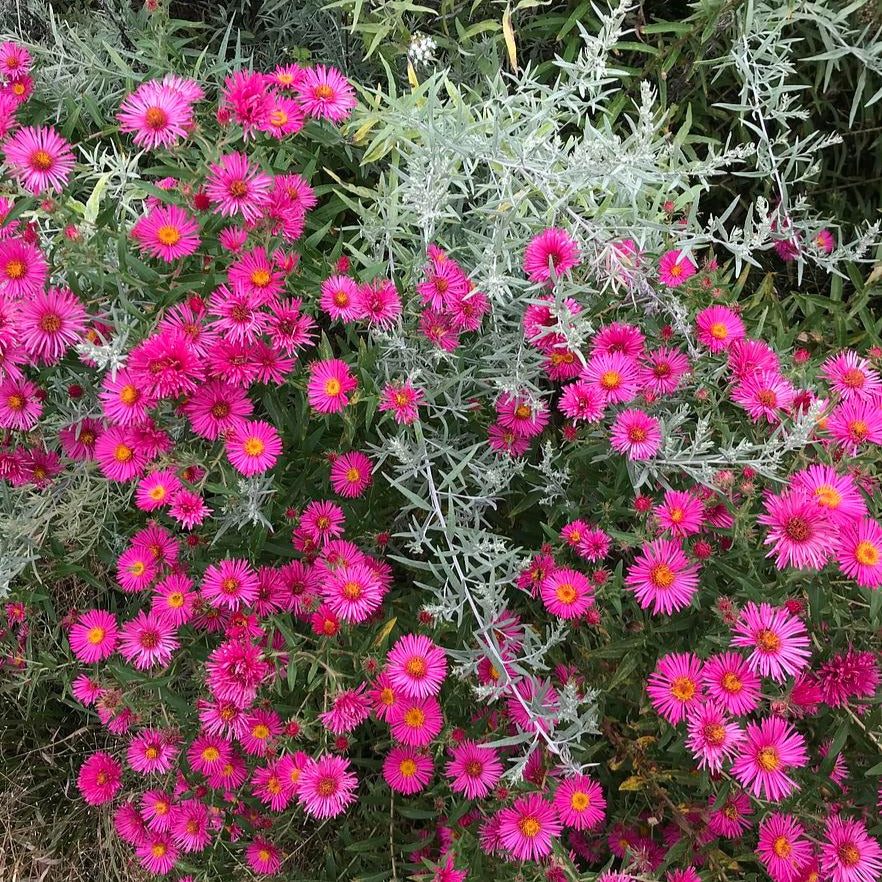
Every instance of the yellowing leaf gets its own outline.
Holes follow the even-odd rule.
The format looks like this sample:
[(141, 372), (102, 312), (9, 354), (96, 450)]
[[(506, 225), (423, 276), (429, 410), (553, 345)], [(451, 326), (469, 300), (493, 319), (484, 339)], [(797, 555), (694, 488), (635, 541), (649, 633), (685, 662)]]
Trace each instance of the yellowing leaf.
[(633, 792), (643, 789), (647, 779), (641, 776), (631, 776), (621, 783), (619, 787), (619, 791)]
[(512, 22), (511, 6), (507, 5), (502, 18), (502, 22), (503, 34), (507, 49), (509, 63), (513, 71), (517, 73), (518, 69), (516, 43)]
[(378, 118), (370, 119), (360, 126), (353, 136), (355, 143), (359, 143), (363, 141), (366, 136), (372, 129), (376, 125), (379, 120)]
[(410, 59), (408, 59), (407, 68), (407, 74), (408, 80), (413, 91), (415, 91), (419, 86), (419, 82), (413, 65)]
[(397, 622), (397, 617), (392, 617), (383, 627), (375, 639), (374, 646), (380, 646), (388, 637)]

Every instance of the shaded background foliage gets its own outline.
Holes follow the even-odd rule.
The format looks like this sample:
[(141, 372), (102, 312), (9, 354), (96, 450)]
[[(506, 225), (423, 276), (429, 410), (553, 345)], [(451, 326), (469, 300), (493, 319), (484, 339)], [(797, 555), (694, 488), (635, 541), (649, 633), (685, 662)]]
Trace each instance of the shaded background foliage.
[[(378, 89), (389, 96), (405, 92), (437, 65), (449, 68), (451, 79), (479, 93), (498, 71), (531, 66), (540, 83), (554, 77), (553, 58), (573, 62), (582, 44), (581, 31), (595, 32), (601, 23), (589, 0), (497, 2), (338, 0), (330, 3), (244, 0), (172, 2), (167, 10), (174, 21), (170, 36), (157, 40), (149, 9), (115, 0), (39, 3), (31, 0), (0, 5), (0, 30), (42, 45), (55, 69), (43, 62), (37, 99), (63, 120), (63, 133), (76, 142), (105, 127), (121, 97), (136, 83), (162, 70), (199, 68), (202, 76), (221, 80), (225, 71), (246, 64), (264, 68), (288, 60), (319, 60), (338, 66), (363, 87), (366, 101)], [(57, 567), (33, 574), (38, 620), (31, 646), (36, 661), (24, 682), (10, 676), (0, 684), (0, 760), (4, 783), (0, 790), (0, 878), (90, 880), (138, 878), (110, 836), (106, 817), (99, 823), (67, 788), (83, 753), (98, 746), (59, 687), (67, 675), (53, 664), (64, 611), (79, 604), (76, 573)], [(824, 162), (801, 191), (818, 212), (848, 225), (877, 220), (882, 196), (882, 101), (868, 102), (882, 85), (879, 63), (849, 52), (837, 58), (817, 58), (830, 51), (827, 18), (871, 47), (882, 22), (882, 1), (793, 3), (788, 6), (799, 13), (789, 31), (801, 40), (794, 78), (812, 85), (802, 97), (811, 114), (794, 128), (804, 137), (817, 130), (840, 132), (843, 140), (826, 148)], [(721, 104), (736, 103), (741, 88), (730, 67), (720, 65), (737, 37), (736, 18), (749, 0), (689, 3), (647, 0), (630, 13), (625, 24), (632, 31), (613, 53), (623, 72), (619, 110), (639, 97), (639, 79), (655, 83), (673, 134), (689, 119), (692, 141), (718, 141), (722, 132), (746, 144), (751, 136)], [(853, 266), (845, 278), (810, 268), (800, 281), (795, 265), (783, 266), (770, 252), (735, 287), (749, 324), (762, 323), (776, 346), (874, 345), (880, 342), (879, 279), (866, 266)], [(309, 230), (315, 240), (346, 236), (359, 218), (348, 193), (378, 184), (382, 163), (361, 160), (364, 141), (351, 131), (347, 141), (331, 143), (310, 178), (321, 200)], [(376, 798), (374, 827), (362, 827), (369, 812), (340, 826), (344, 852), (368, 877), (385, 878), (388, 804)], [(657, 761), (635, 736), (651, 737), (658, 721), (644, 718), (628, 731), (608, 721), (596, 750), (611, 750), (618, 767), (640, 773)], [(719, 213), (738, 195), (733, 221), (756, 195), (776, 199), (771, 180), (725, 177), (718, 182), (705, 210)], [(624, 659), (645, 640), (638, 634), (609, 648), (586, 653), (586, 665), (609, 666), (611, 685), (622, 685), (635, 671)], [(312, 830), (305, 832), (304, 878), (338, 879), (351, 870), (321, 850)], [(539, 523), (527, 528), (516, 504), (499, 513), (516, 542), (533, 548), (546, 538)], [(435, 40), (434, 62), (409, 64), (408, 49), (419, 34)], [(625, 720), (636, 711), (630, 693), (606, 709), (609, 720)], [(599, 493), (607, 499), (624, 498), (629, 490), (622, 470)], [(626, 524), (631, 512), (610, 503), (607, 518)], [(106, 561), (87, 559), (97, 591)], [(859, 86), (866, 99), (852, 105)], [(35, 847), (34, 830), (46, 832)]]

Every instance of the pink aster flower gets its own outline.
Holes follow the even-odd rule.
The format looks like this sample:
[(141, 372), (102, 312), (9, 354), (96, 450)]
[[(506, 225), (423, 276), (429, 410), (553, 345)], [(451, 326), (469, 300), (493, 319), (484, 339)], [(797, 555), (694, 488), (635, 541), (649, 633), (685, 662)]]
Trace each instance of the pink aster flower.
[(347, 322), (355, 320), (358, 314), (357, 303), (358, 285), (351, 277), (343, 275), (333, 275), (322, 282), (319, 305), (331, 318)]
[(187, 799), (173, 807), (170, 831), (173, 842), (186, 853), (200, 853), (212, 842), (212, 821), (208, 807), (199, 799)]
[(335, 696), (330, 710), (320, 714), (319, 718), (326, 729), (336, 735), (344, 734), (353, 730), (370, 716), (371, 706), (369, 697), (363, 693), (367, 685), (362, 683), (355, 689), (344, 690)]
[(641, 608), (651, 610), (652, 614), (670, 614), (689, 605), (698, 587), (698, 566), (690, 562), (677, 540), (657, 539), (645, 545), (628, 570), (625, 581), (626, 587), (633, 592)]
[(447, 673), (447, 662), (444, 650), (424, 635), (408, 634), (399, 639), (387, 654), (388, 663), (386, 671), (392, 685), (402, 696), (418, 698), (437, 695), (441, 688)]
[(602, 418), (606, 402), (606, 397), (597, 385), (581, 380), (564, 385), (558, 407), (563, 414), (575, 422), (597, 422)]
[(499, 814), (499, 835), (502, 846), (518, 860), (537, 861), (551, 853), (553, 840), (561, 835), (562, 827), (556, 809), (539, 794), (533, 793), (517, 798), (511, 807), (502, 810)]
[(565, 620), (579, 618), (594, 604), (594, 593), (593, 586), (583, 574), (571, 569), (559, 568), (546, 576), (542, 583), (540, 591), (542, 600), (549, 612)]
[(46, 291), (38, 291), (23, 301), (19, 315), (19, 340), (32, 358), (45, 364), (52, 364), (61, 359), (68, 347), (77, 342), (85, 332), (87, 315), (85, 308), (76, 296), (69, 289), (53, 288)]
[(445, 772), (450, 781), (450, 787), (453, 792), (462, 794), (468, 799), (481, 799), (487, 797), (496, 785), (502, 775), (503, 767), (495, 749), (486, 745), (478, 744), (471, 740), (467, 739), (450, 748), (451, 759), (446, 766)]
[(257, 167), (251, 165), (246, 155), (241, 153), (233, 153), (222, 156), (219, 162), (211, 164), (209, 174), (206, 179), (205, 191), (209, 198), (215, 205), (215, 211), (226, 217), (241, 214), (247, 223), (256, 223), (260, 218), (272, 185), (272, 178)]
[(252, 70), (238, 70), (226, 78), (222, 92), (219, 112), (229, 116), (243, 128), (243, 136), (246, 141), (268, 122), (273, 100), (271, 91), (267, 87), (267, 81), (263, 74)]
[(722, 804), (717, 807), (713, 807), (718, 800), (716, 795), (712, 794), (709, 799), (708, 830), (711, 834), (729, 839), (737, 839), (752, 826), (750, 819), (753, 813), (750, 800), (746, 794), (740, 791), (728, 793)]
[(690, 371), (690, 362), (687, 355), (675, 348), (662, 347), (647, 353), (641, 360), (639, 376), (640, 385), (646, 390), (657, 396), (664, 396), (673, 394), (679, 386), (681, 379)]
[(821, 848), (821, 865), (825, 878), (833, 882), (876, 882), (882, 875), (882, 851), (877, 840), (869, 835), (864, 821), (853, 819), (846, 819), (834, 814), (826, 822), (824, 833), (824, 841)]
[(530, 448), (530, 438), (519, 435), (513, 430), (494, 423), (488, 428), (488, 443), (494, 451), (507, 453), (515, 458), (521, 456)]
[(709, 699), (719, 704), (730, 713), (740, 716), (748, 713), (759, 706), (761, 693), (761, 680), (739, 653), (725, 652), (706, 659), (702, 670), (701, 681)]
[(864, 587), (879, 588), (882, 583), (882, 528), (877, 521), (868, 518), (864, 518), (841, 526), (836, 544), (835, 554), (839, 563), (840, 569), (845, 575), (856, 580), (857, 584)]
[[(26, 306), (28, 299), (37, 295), (42, 291), (48, 277), (48, 266), (41, 250), (35, 245), (13, 237), (0, 241), (0, 291), (14, 299), (23, 301), (22, 306)], [(18, 324), (18, 316), (16, 316), (16, 327)]]
[(180, 645), (175, 636), (175, 627), (152, 614), (141, 611), (136, 617), (125, 624), (120, 634), (119, 653), (138, 670), (146, 670), (156, 665), (163, 666), (169, 663), (174, 652)]
[(158, 570), (156, 562), (152, 560), (148, 550), (140, 548), (128, 548), (117, 560), (117, 582), (125, 592), (132, 593), (147, 589), (156, 577)]
[(809, 863), (813, 855), (812, 843), (805, 837), (805, 828), (793, 815), (773, 812), (762, 820), (759, 826), (758, 856), (769, 874), (775, 882), (793, 882), (799, 873), (800, 869)]
[(335, 68), (318, 65), (314, 67), (302, 70), (299, 80), (295, 87), (302, 107), (309, 116), (326, 119), (337, 124), (347, 118), (357, 103), (353, 89), (346, 78)]
[(161, 619), (176, 627), (190, 621), (194, 614), (197, 596), (193, 589), (193, 583), (190, 578), (182, 574), (171, 574), (156, 585), (151, 603), (151, 612)]
[(803, 622), (784, 608), (777, 608), (765, 603), (757, 604), (748, 602), (733, 627), (732, 645), (753, 649), (747, 661), (751, 669), (763, 676), (768, 676), (781, 683), (788, 676), (796, 676), (810, 661), (809, 638)]
[(263, 875), (275, 875), (281, 867), (282, 855), (279, 849), (272, 843), (264, 837), (258, 837), (249, 843), (245, 850), (246, 858), (250, 868), (256, 873)]
[(619, 413), (613, 425), (610, 438), (611, 447), (618, 452), (627, 455), (631, 461), (649, 460), (660, 448), (662, 438), (659, 420), (638, 409), (628, 409)]
[(780, 374), (780, 366), (777, 354), (763, 341), (743, 337), (735, 340), (727, 350), (728, 363), (734, 377), (739, 381), (747, 378), (750, 374), (759, 371), (775, 374)]
[(349, 404), (348, 394), (357, 388), (358, 383), (356, 378), (351, 374), (349, 366), (338, 358), (314, 362), (310, 366), (310, 376), (307, 387), (308, 401), (317, 412), (324, 413), (337, 413)]
[(350, 765), (348, 760), (336, 756), (324, 755), (318, 759), (309, 761), (302, 770), (297, 781), (297, 797), (307, 815), (321, 819), (335, 817), (344, 812), (349, 805), (356, 800), (357, 777), (349, 769)]
[(243, 420), (232, 427), (226, 439), (226, 452), (230, 462), (242, 475), (249, 476), (264, 472), (273, 467), (282, 451), (281, 440), (275, 428), (267, 422)]
[(625, 403), (632, 400), (638, 393), (640, 383), (638, 365), (634, 359), (620, 352), (598, 352), (591, 357), (582, 372), (582, 378), (601, 393), (606, 404)]
[(178, 522), (185, 529), (190, 530), (194, 527), (201, 525), (212, 512), (200, 494), (182, 487), (173, 496), (168, 511), (169, 516)]
[(402, 304), (394, 283), (386, 279), (376, 279), (371, 282), (360, 285), (357, 290), (354, 305), (357, 319), (365, 321), (370, 325), (385, 329), (392, 327), (402, 310)]
[(187, 136), (194, 121), (191, 103), (178, 91), (153, 79), (144, 83), (124, 99), (117, 114), (121, 132), (134, 134), (134, 143), (149, 150), (174, 146)]
[(280, 716), (275, 710), (259, 708), (246, 715), (244, 719), (238, 739), (246, 753), (253, 756), (266, 756), (275, 740), (284, 731), (284, 726)]
[(764, 417), (768, 423), (776, 424), (780, 421), (782, 412), (788, 411), (792, 406), (795, 396), (795, 390), (792, 384), (777, 372), (767, 371), (755, 371), (742, 379), (731, 391), (732, 401), (744, 408), (753, 422), (757, 422)]
[(147, 458), (133, 430), (120, 426), (111, 426), (101, 433), (95, 444), (95, 455), (102, 473), (111, 480), (124, 482), (141, 475), (147, 463)]
[(696, 318), (697, 335), (699, 342), (708, 347), (712, 353), (718, 353), (726, 350), (736, 341), (746, 336), (743, 323), (736, 313), (728, 307), (720, 306), (711, 306), (700, 312)]
[(150, 832), (135, 846), (135, 851), (142, 866), (154, 875), (164, 875), (171, 871), (175, 864), (180, 851), (166, 832)]
[(827, 359), (821, 366), (821, 375), (829, 382), (831, 391), (838, 393), (843, 400), (857, 399), (868, 400), (878, 398), (882, 390), (882, 380), (879, 375), (870, 365), (868, 361), (852, 350), (846, 350)]
[(74, 166), (74, 155), (69, 143), (60, 136), (54, 128), (45, 126), (27, 126), (16, 131), (3, 145), (6, 161), (15, 177), (23, 188), (36, 195), (49, 190), (62, 191)]
[(653, 709), (674, 726), (686, 718), (690, 710), (701, 704), (704, 698), (701, 680), (702, 668), (702, 661), (690, 653), (670, 653), (659, 659), (655, 670), (648, 678), (647, 689)]
[(407, 795), (412, 795), (425, 789), (431, 780), (434, 769), (431, 758), (424, 752), (411, 747), (403, 746), (394, 746), (385, 758), (383, 765), (383, 778), (392, 790)]
[(692, 493), (668, 490), (665, 494), (662, 502), (653, 509), (654, 514), (661, 530), (670, 532), (672, 536), (683, 538), (700, 532), (704, 519), (704, 505)]
[(116, 647), (118, 639), (118, 629), (115, 615), (103, 610), (93, 609), (80, 615), (70, 631), (69, 638), (71, 649), (77, 658), (89, 664), (104, 660), (112, 654)]
[(172, 398), (195, 391), (204, 378), (204, 366), (193, 349), (188, 338), (182, 334), (169, 331), (162, 331), (152, 335), (140, 343), (128, 354), (127, 369), (135, 381), (143, 385), (148, 395), (157, 398)]
[(836, 538), (836, 529), (823, 508), (819, 507), (814, 500), (798, 489), (789, 489), (778, 495), (767, 495), (764, 501), (765, 513), (757, 519), (758, 523), (771, 527), (763, 544), (773, 546), (767, 556), (776, 558), (776, 568), (781, 569), (786, 567), (822, 569), (825, 565)]
[(792, 475), (790, 481), (791, 485), (802, 490), (824, 510), (831, 521), (841, 527), (867, 516), (867, 505), (851, 476), (837, 473), (835, 469), (825, 464), (813, 464)]
[(140, 480), (135, 495), (136, 506), (143, 511), (149, 512), (169, 505), (173, 496), (181, 487), (181, 481), (171, 469), (153, 472)]
[(823, 702), (831, 707), (845, 706), (851, 698), (870, 698), (874, 697), (880, 678), (878, 663), (873, 652), (858, 652), (850, 649), (843, 654), (834, 655), (821, 666), (817, 674), (817, 684)]
[(230, 430), (247, 419), (253, 411), (253, 405), (244, 390), (221, 379), (211, 379), (199, 387), (188, 399), (182, 410), (189, 419), (194, 433), (210, 441), (227, 435)]
[(440, 733), (444, 722), (439, 703), (434, 696), (430, 695), (424, 698), (410, 698), (402, 696), (390, 708), (387, 718), (390, 725), (393, 738), (402, 744), (414, 747), (425, 747)]
[(732, 765), (731, 772), (736, 781), (754, 796), (776, 802), (790, 795), (799, 786), (786, 774), (789, 769), (805, 766), (808, 758), (803, 737), (787, 722), (779, 717), (768, 717), (757, 723), (749, 722), (746, 727), (745, 736), (738, 755)]
[(341, 620), (352, 623), (363, 622), (380, 607), (384, 593), (383, 587), (375, 571), (363, 563), (353, 563), (336, 569), (326, 577), (321, 588), (321, 593), (327, 607)]
[(382, 391), (378, 408), (381, 412), (391, 412), (397, 424), (409, 425), (418, 419), (418, 406), (424, 403), (425, 397), (422, 390), (414, 387), (408, 379), (395, 383), (387, 383)]
[(867, 444), (882, 445), (882, 409), (877, 401), (870, 401), (852, 398), (835, 406), (825, 422), (826, 428), (834, 439), (849, 455), (854, 456)]
[(372, 482), (372, 476), (373, 464), (367, 456), (357, 451), (353, 451), (337, 457), (331, 467), (330, 478), (332, 487), (336, 493), (347, 498), (354, 498), (362, 495)]
[(345, 518), (343, 511), (339, 506), (331, 502), (322, 500), (311, 500), (303, 510), (300, 520), (300, 527), (315, 543), (323, 545), (333, 539), (343, 535)]
[(127, 748), (127, 760), (132, 769), (142, 774), (147, 774), (155, 772), (166, 772), (171, 769), (180, 749), (168, 732), (148, 727), (132, 737)]
[(264, 248), (256, 248), (241, 255), (228, 269), (228, 280), (234, 292), (248, 297), (248, 301), (255, 306), (262, 306), (283, 292), (285, 283), (283, 274), (277, 271), (275, 264)]
[(121, 788), (122, 765), (105, 752), (97, 752), (90, 755), (82, 765), (78, 774), (77, 782), (78, 788), (84, 799), (90, 805), (97, 806), (110, 801)]
[(547, 408), (540, 402), (533, 406), (521, 397), (504, 394), (496, 401), (496, 408), (498, 416), (498, 424), (514, 432), (517, 436), (529, 438), (541, 433), (548, 421), (548, 415)]
[(563, 825), (576, 830), (589, 830), (601, 824), (605, 817), (606, 802), (600, 785), (588, 776), (579, 774), (566, 778), (558, 785), (553, 802)]
[(8, 77), (25, 73), (30, 69), (32, 62), (31, 56), (25, 47), (13, 42), (7, 41), (0, 45), (0, 71)]
[(679, 286), (695, 274), (697, 270), (695, 263), (679, 249), (675, 249), (666, 252), (659, 260), (659, 278), (664, 285), (670, 288)]
[(191, 255), (196, 251), (200, 244), (198, 224), (188, 213), (177, 205), (159, 205), (152, 209), (149, 214), (139, 219), (132, 230), (132, 235), (136, 240), (142, 253), (169, 262)]
[(213, 606), (235, 610), (251, 605), (257, 597), (259, 587), (257, 574), (247, 560), (237, 558), (220, 561), (207, 567), (204, 574), (201, 591), (202, 598)]
[(686, 745), (698, 761), (698, 769), (708, 768), (711, 772), (720, 772), (724, 760), (729, 759), (735, 754), (743, 737), (743, 733), (738, 724), (731, 720), (722, 708), (711, 702), (707, 701), (687, 711), (687, 736)]
[(525, 273), (532, 282), (549, 282), (553, 274), (556, 279), (566, 273), (578, 264), (580, 255), (578, 246), (568, 232), (560, 228), (548, 228), (532, 238), (525, 251), (523, 264)]

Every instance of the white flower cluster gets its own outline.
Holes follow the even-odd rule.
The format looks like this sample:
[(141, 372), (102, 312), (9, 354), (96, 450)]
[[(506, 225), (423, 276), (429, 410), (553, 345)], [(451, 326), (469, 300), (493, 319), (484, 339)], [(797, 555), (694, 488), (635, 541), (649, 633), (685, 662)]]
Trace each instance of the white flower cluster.
[(408, 51), (408, 58), (414, 66), (426, 66), (430, 64), (434, 61), (434, 54), (437, 48), (437, 43), (432, 37), (419, 34), (415, 34), (412, 38)]

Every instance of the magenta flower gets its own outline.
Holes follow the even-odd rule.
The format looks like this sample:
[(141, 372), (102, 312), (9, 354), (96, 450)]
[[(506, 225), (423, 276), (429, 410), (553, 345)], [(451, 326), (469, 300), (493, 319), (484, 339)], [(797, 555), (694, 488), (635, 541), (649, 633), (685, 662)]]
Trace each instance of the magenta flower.
[(502, 774), (504, 768), (494, 748), (467, 739), (450, 748), (451, 759), (446, 766), (445, 772), (450, 781), (450, 787), (453, 792), (462, 794), (468, 799), (479, 799), (487, 797), (496, 785)]
[(638, 603), (642, 609), (650, 609), (652, 614), (670, 614), (689, 605), (698, 587), (699, 581), (697, 565), (690, 562), (678, 540), (657, 539), (645, 545), (628, 570), (625, 580), (626, 587), (634, 593)]
[(75, 656), (83, 662), (91, 664), (108, 658), (115, 650), (118, 640), (118, 629), (115, 616), (104, 610), (94, 609), (81, 614), (69, 633), (70, 646)]
[(703, 689), (701, 681), (702, 663), (696, 656), (690, 653), (671, 653), (658, 660), (655, 671), (648, 676), (647, 689), (653, 709), (674, 726), (685, 719), (689, 710), (703, 701)]
[(337, 413), (349, 404), (348, 394), (357, 388), (357, 380), (351, 373), (348, 365), (337, 359), (313, 362), (310, 366), (310, 376), (307, 387), (308, 402), (318, 413)]
[(548, 228), (532, 238), (525, 251), (523, 264), (525, 273), (532, 282), (549, 282), (553, 274), (556, 279), (566, 273), (579, 263), (579, 248), (569, 233), (560, 228)]
[(788, 489), (777, 495), (767, 495), (764, 501), (766, 512), (757, 519), (758, 523), (771, 527), (763, 543), (772, 547), (767, 556), (776, 558), (776, 568), (781, 569), (787, 567), (822, 569), (825, 565), (836, 538), (836, 529), (821, 506), (799, 489)]
[(719, 772), (724, 762), (735, 754), (744, 734), (737, 724), (729, 718), (722, 708), (709, 701), (687, 711), (687, 735), (686, 744), (698, 762), (698, 769), (708, 768), (712, 772)]
[(788, 769), (806, 766), (808, 758), (803, 737), (787, 722), (779, 717), (768, 717), (757, 723), (749, 722), (746, 727), (745, 736), (731, 770), (733, 777), (754, 796), (776, 802), (790, 795), (799, 786), (787, 775)]
[(95, 806), (103, 804), (111, 800), (121, 788), (122, 765), (105, 752), (97, 752), (90, 755), (82, 765), (78, 774), (77, 782), (78, 788), (84, 799), (88, 804)]
[(277, 431), (271, 424), (263, 421), (242, 421), (234, 425), (229, 431), (226, 441), (226, 452), (230, 462), (242, 475), (249, 476), (262, 473), (273, 467), (282, 451), (282, 443)]
[(659, 260), (659, 279), (666, 287), (676, 287), (682, 284), (697, 272), (697, 268), (694, 262), (679, 249), (674, 249), (663, 254)]
[(297, 784), (297, 797), (307, 815), (321, 819), (335, 817), (343, 812), (356, 798), (357, 778), (349, 769), (349, 761), (337, 756), (325, 755), (316, 760), (312, 760), (305, 765), (299, 776)]
[(876, 882), (882, 874), (882, 850), (876, 840), (867, 833), (865, 822), (854, 819), (845, 819), (838, 815), (834, 815), (827, 819), (824, 834), (825, 839), (821, 849), (821, 866), (825, 876), (831, 882)]
[(722, 306), (710, 306), (696, 316), (697, 339), (713, 353), (717, 353), (727, 350), (735, 341), (745, 337), (745, 331), (743, 323), (736, 313), (730, 308)]
[(438, 695), (447, 673), (447, 662), (444, 650), (424, 635), (408, 634), (399, 639), (387, 655), (387, 674), (393, 687), (404, 697), (421, 698)]
[(191, 104), (179, 91), (155, 80), (144, 83), (124, 99), (117, 114), (121, 132), (134, 134), (134, 143), (149, 150), (174, 146), (187, 136), (194, 122)]
[(198, 223), (185, 211), (176, 205), (164, 205), (154, 207), (149, 214), (139, 219), (131, 231), (132, 236), (137, 242), (142, 253), (169, 262), (191, 255), (196, 251), (200, 243)]
[(701, 680), (709, 698), (723, 707), (730, 713), (739, 716), (748, 713), (760, 705), (761, 681), (740, 653), (726, 652), (711, 657), (704, 662)]
[(501, 845), (517, 859), (536, 861), (551, 853), (553, 840), (561, 835), (562, 827), (556, 809), (539, 794), (531, 793), (515, 800), (512, 806), (499, 812), (499, 836)]
[(3, 145), (6, 161), (12, 172), (23, 188), (36, 195), (51, 189), (59, 192), (63, 189), (74, 166), (74, 155), (69, 143), (60, 136), (54, 128), (42, 126), (27, 126), (16, 131)]
[(336, 457), (331, 467), (330, 478), (332, 487), (336, 493), (347, 498), (360, 497), (372, 482), (373, 463), (364, 453), (353, 451)]
[(301, 106), (309, 116), (326, 119), (337, 124), (347, 118), (357, 103), (353, 89), (346, 78), (335, 68), (318, 65), (312, 68), (303, 69), (295, 88), (299, 96)]
[(542, 600), (549, 612), (565, 620), (577, 618), (583, 615), (587, 609), (594, 604), (594, 588), (584, 575), (572, 569), (560, 568), (551, 573), (543, 580), (540, 591)]
[(841, 526), (835, 552), (841, 571), (847, 576), (856, 580), (857, 584), (865, 587), (878, 588), (882, 585), (882, 527), (873, 519), (863, 518)]
[(566, 778), (558, 785), (553, 802), (563, 825), (576, 830), (589, 830), (601, 824), (605, 817), (606, 801), (599, 783), (582, 774)]
[(662, 439), (659, 420), (638, 409), (627, 409), (618, 414), (612, 428), (610, 440), (611, 447), (619, 453), (627, 455), (631, 461), (649, 460), (660, 448)]
[(762, 820), (759, 826), (759, 839), (757, 849), (757, 855), (771, 877), (777, 882), (792, 882), (813, 857), (813, 850), (811, 842), (805, 838), (805, 828), (793, 815), (773, 812)]
[(752, 648), (747, 662), (751, 669), (763, 676), (768, 676), (781, 683), (789, 676), (795, 676), (810, 663), (809, 637), (804, 624), (784, 608), (777, 608), (765, 603), (757, 604), (748, 602), (733, 627), (732, 646)]
[(431, 781), (434, 769), (431, 758), (424, 752), (411, 747), (401, 746), (395, 746), (388, 753), (383, 764), (383, 777), (390, 788), (405, 795), (412, 795), (423, 790)]

